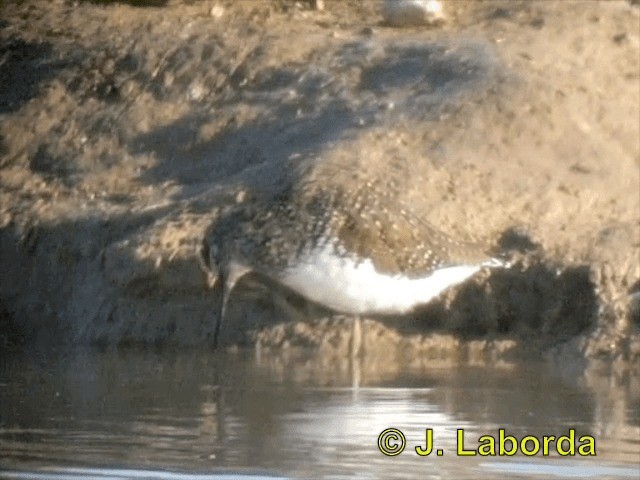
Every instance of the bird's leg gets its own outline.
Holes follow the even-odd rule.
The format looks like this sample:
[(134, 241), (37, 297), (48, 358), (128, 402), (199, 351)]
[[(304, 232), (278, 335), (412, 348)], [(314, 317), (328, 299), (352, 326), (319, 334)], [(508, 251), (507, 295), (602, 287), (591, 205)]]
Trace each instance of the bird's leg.
[(361, 319), (359, 315), (354, 317), (352, 323), (352, 329), (351, 354), (351, 359), (356, 359), (360, 356), (362, 340)]
[(362, 338), (361, 319), (359, 315), (353, 318), (352, 323), (352, 334), (350, 356), (352, 371), (352, 387), (356, 392), (359, 387), (361, 370), (360, 372), (360, 367), (362, 344)]

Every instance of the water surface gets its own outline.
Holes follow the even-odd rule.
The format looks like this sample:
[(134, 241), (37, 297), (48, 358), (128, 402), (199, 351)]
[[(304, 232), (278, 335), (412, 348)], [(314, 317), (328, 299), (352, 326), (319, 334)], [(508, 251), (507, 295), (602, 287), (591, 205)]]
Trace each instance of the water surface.
[[(368, 368), (366, 361), (359, 368), (359, 388), (353, 388), (355, 371), (346, 360), (310, 356), (268, 355), (242, 351), (234, 354), (190, 353), (91, 352), (73, 355), (33, 354), (0, 358), (0, 477), (13, 479), (146, 478), (178, 480), (252, 478), (470, 479), (485, 478), (638, 478), (640, 474), (640, 397), (637, 377), (602, 373), (570, 374), (544, 363), (476, 365), (434, 364), (430, 367)], [(576, 437), (593, 436), (597, 457), (559, 456), (553, 447), (549, 456), (457, 456), (459, 428), (464, 430), (464, 450), (476, 448), (481, 435), (498, 436), (499, 427), (519, 439), (525, 436), (566, 435), (573, 428)], [(384, 456), (377, 445), (380, 433), (391, 427), (403, 432), (407, 446), (397, 456)], [(425, 458), (415, 454), (415, 446), (426, 447), (426, 428), (433, 431), (434, 452)]]

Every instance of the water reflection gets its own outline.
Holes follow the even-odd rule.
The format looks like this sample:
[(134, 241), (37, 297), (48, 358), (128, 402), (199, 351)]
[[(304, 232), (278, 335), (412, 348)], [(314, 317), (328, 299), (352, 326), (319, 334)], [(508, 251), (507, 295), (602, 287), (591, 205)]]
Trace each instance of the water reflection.
[[(568, 376), (545, 364), (452, 365), (446, 364), (388, 366), (364, 362), (360, 365), (360, 389), (351, 389), (353, 370), (343, 359), (316, 356), (306, 353), (289, 351), (275, 354), (244, 352), (234, 354), (210, 353), (87, 353), (65, 356), (39, 354), (0, 359), (0, 471), (0, 477), (11, 478), (9, 468), (34, 475), (43, 468), (89, 467), (112, 473), (118, 468), (133, 468), (137, 471), (197, 472), (218, 477), (224, 473), (263, 475), (270, 473), (295, 478), (405, 478), (417, 475), (426, 478), (476, 478), (502, 472), (513, 478), (539, 478), (539, 472), (551, 469), (554, 476), (567, 477), (582, 473), (586, 477), (596, 466), (609, 468), (599, 472), (598, 478), (624, 478), (631, 472), (636, 474), (640, 448), (639, 382), (635, 376), (594, 371), (578, 376)], [(525, 457), (456, 457), (457, 429), (465, 429), (465, 442), (472, 446), (482, 434), (496, 435), (500, 426), (516, 437), (566, 434), (571, 427), (579, 435), (593, 435), (597, 443), (597, 458), (589, 458)], [(390, 426), (403, 431), (406, 437), (406, 451), (395, 457), (387, 457), (378, 452), (377, 435)], [(425, 428), (433, 428), (434, 446), (443, 450), (443, 455), (421, 458), (414, 453), (414, 446), (425, 444)]]

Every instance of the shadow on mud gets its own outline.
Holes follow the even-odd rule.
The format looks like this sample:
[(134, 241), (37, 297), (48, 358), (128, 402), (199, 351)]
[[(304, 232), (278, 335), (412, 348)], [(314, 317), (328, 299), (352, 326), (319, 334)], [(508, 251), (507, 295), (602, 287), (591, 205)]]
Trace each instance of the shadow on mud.
[[(147, 343), (152, 346), (158, 346), (164, 341), (171, 343), (171, 321), (157, 325), (152, 316), (142, 316), (132, 308), (125, 308), (128, 296), (134, 297), (149, 293), (148, 301), (168, 311), (174, 307), (188, 317), (189, 309), (176, 300), (181, 292), (174, 291), (176, 305), (166, 306), (166, 292), (155, 292), (152, 277), (145, 285), (145, 291), (136, 290), (134, 281), (119, 283), (119, 278), (105, 274), (105, 252), (107, 247), (129, 238), (153, 223), (163, 213), (155, 210), (150, 212), (128, 213), (104, 218), (96, 216), (50, 224), (41, 224), (25, 229), (20, 233), (9, 226), (0, 230), (0, 250), (3, 256), (3, 267), (0, 276), (0, 290), (11, 305), (0, 305), (0, 345), (18, 346), (31, 343), (43, 348), (64, 347), (78, 345), (112, 346), (129, 343), (145, 346), (145, 341), (135, 342), (136, 338), (152, 338)], [(130, 270), (135, 270), (141, 261), (126, 257), (121, 265), (110, 266), (122, 272), (124, 278)], [(137, 328), (145, 329), (148, 333), (143, 336)], [(202, 308), (206, 316), (210, 309)], [(28, 322), (14, 320), (28, 318)]]
[(4, 160), (1, 158), (3, 157), (7, 154), (8, 150), (7, 146), (5, 142), (5, 138), (0, 133), (0, 166), (4, 166)]
[[(219, 68), (209, 68), (211, 63), (216, 64), (214, 54), (200, 46), (180, 47), (180, 51), (169, 54), (157, 78), (174, 78), (169, 87), (155, 80), (146, 87), (158, 98), (169, 98), (192, 93), (195, 84), (200, 98), (189, 113), (175, 121), (134, 138), (128, 143), (131, 154), (153, 153), (160, 162), (143, 175), (150, 184), (173, 179), (183, 185), (221, 181), (256, 167), (264, 167), (264, 173), (249, 180), (259, 186), (278, 184), (284, 172), (291, 171), (292, 159), (317, 157), (328, 144), (350, 138), (364, 128), (393, 126), (400, 122), (437, 120), (441, 115), (463, 107), (466, 101), (493, 94), (505, 86), (505, 76), (500, 72), (499, 63), (485, 45), (471, 43), (455, 45), (404, 42), (380, 48), (363, 41), (349, 43), (333, 54), (328, 62), (333, 69), (310, 68), (308, 64), (292, 64), (281, 67), (247, 68), (241, 63), (221, 80)], [(245, 62), (258, 62), (263, 54), (261, 45), (245, 56)], [(182, 73), (191, 63), (203, 66), (191, 68), (189, 77)], [(215, 121), (214, 135), (205, 133)], [(243, 112), (248, 111), (257, 113), (248, 116)], [(210, 106), (214, 96), (216, 108)]]
[(29, 42), (19, 38), (10, 38), (2, 41), (0, 45), (0, 86), (0, 113), (7, 113), (14, 112), (31, 99), (38, 95), (43, 84), (55, 76), (60, 65), (52, 60), (53, 48), (51, 44), (46, 42)]
[(462, 338), (476, 338), (488, 335), (501, 335), (514, 336), (523, 340), (539, 339), (545, 342), (561, 343), (583, 332), (595, 324), (598, 303), (595, 288), (590, 279), (588, 266), (573, 267), (560, 271), (553, 266), (536, 264), (519, 271), (517, 264), (510, 270), (493, 271), (486, 284), (469, 283), (461, 287), (455, 296), (447, 305), (447, 309), (435, 316), (446, 329), (456, 332)]

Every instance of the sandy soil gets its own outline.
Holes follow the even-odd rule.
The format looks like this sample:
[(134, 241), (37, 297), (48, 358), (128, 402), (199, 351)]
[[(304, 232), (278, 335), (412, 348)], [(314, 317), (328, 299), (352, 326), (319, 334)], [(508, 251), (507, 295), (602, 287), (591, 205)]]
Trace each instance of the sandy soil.
[[(225, 208), (266, 197), (300, 179), (287, 174), (305, 162), (314, 162), (311, 178), (329, 167), (359, 172), (358, 180), (399, 178), (398, 197), (431, 223), (461, 238), (480, 238), (517, 252), (514, 269), (482, 275), (405, 319), (366, 319), (364, 347), (375, 363), (376, 352), (396, 352), (419, 360), (447, 357), (491, 359), (542, 353), (558, 359), (609, 358), (632, 361), (640, 356), (640, 144), (640, 10), (636, 1), (444, 2), (445, 24), (396, 28), (384, 24), (378, 1), (327, 2), (321, 11), (302, 1), (218, 1), (0, 2), (0, 147), (1, 337), (4, 344), (211, 346), (217, 307), (198, 264), (198, 248), (205, 231)], [(233, 300), (222, 340), (225, 345), (258, 343), (264, 350), (310, 346), (343, 356), (349, 340), (350, 323), (256, 278), (244, 282)], [(273, 297), (284, 297), (292, 309), (280, 307)]]

